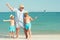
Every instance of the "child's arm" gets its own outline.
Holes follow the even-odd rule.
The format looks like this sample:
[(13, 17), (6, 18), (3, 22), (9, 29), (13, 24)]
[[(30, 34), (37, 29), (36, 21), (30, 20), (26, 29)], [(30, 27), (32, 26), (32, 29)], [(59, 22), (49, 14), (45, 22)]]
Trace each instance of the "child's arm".
[(2, 20), (5, 22), (9, 22), (11, 20)]
[(13, 11), (14, 8), (8, 3), (6, 4), (9, 9)]
[(37, 19), (37, 17), (34, 18), (34, 20), (31, 16), (30, 18), (32, 21)]
[(33, 21), (33, 18), (31, 16), (30, 19), (31, 20)]

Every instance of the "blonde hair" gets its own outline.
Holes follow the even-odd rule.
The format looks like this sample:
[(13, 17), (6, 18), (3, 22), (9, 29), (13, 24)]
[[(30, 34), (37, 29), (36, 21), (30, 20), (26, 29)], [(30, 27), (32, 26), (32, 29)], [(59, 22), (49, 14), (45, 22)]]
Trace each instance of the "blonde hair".
[(13, 19), (14, 19), (14, 17), (11, 13), (10, 18)]
[(24, 16), (25, 18), (27, 14), (28, 16), (28, 14), (27, 10), (24, 14)]

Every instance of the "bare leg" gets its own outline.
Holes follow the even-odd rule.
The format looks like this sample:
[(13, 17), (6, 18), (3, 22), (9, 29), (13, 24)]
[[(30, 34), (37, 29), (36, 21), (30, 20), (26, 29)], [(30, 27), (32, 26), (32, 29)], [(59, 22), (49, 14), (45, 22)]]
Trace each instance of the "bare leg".
[(31, 40), (31, 30), (29, 30), (29, 36), (30, 40)]
[(12, 37), (12, 33), (10, 31), (9, 36)]
[(24, 32), (27, 40), (28, 35), (27, 37), (27, 31), (24, 27)]
[(27, 30), (27, 39), (30, 40), (29, 30)]
[(16, 37), (17, 39), (19, 34), (20, 28), (16, 28)]
[(12, 38), (14, 38), (14, 32), (12, 32)]

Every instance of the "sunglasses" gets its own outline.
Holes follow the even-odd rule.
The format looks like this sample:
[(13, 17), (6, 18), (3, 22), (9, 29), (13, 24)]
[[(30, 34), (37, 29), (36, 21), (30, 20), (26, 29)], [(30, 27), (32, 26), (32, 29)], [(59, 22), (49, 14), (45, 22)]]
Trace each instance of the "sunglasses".
[(24, 9), (24, 7), (21, 7), (21, 9)]

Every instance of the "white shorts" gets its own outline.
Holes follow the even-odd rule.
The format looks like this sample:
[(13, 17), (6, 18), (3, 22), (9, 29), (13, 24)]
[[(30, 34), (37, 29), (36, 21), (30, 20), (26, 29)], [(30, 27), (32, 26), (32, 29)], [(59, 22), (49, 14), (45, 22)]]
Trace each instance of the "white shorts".
[(24, 28), (24, 24), (20, 22), (16, 22), (16, 28), (20, 28), (20, 27)]

